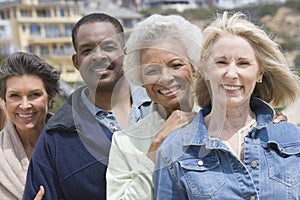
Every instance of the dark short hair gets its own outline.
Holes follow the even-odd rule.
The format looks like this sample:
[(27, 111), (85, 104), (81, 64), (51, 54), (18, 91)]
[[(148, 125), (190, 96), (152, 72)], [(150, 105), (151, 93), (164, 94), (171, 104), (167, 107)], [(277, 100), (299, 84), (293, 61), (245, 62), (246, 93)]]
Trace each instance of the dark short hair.
[(49, 107), (51, 108), (53, 101), (54, 97), (59, 93), (60, 89), (60, 83), (59, 85), (60, 77), (60, 73), (56, 71), (56, 69), (52, 66), (47, 63), (39, 57), (33, 54), (28, 53), (24, 52), (16, 52), (7, 57), (2, 61), (0, 69), (0, 97), (5, 99), (6, 91), (7, 90), (6, 86), (8, 78), (13, 76), (30, 75), (35, 75), (39, 77), (43, 82), (48, 96), (51, 101)]
[(74, 26), (72, 32), (72, 41), (74, 49), (77, 53), (77, 37), (78, 29), (83, 25), (91, 23), (102, 22), (108, 22), (112, 24), (115, 27), (116, 33), (120, 34), (120, 36), (122, 45), (123, 47), (125, 43), (124, 40), (124, 30), (120, 22), (115, 18), (106, 14), (102, 13), (92, 13), (82, 17)]

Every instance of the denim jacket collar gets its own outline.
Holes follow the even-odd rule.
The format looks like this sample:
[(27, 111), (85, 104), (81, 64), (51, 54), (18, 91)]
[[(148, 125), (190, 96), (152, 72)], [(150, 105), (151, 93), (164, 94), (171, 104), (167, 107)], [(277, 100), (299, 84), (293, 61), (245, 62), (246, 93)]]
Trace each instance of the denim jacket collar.
[[(183, 145), (185, 146), (189, 146), (193, 145), (197, 146), (206, 144), (207, 147), (218, 148), (227, 148), (226, 146), (214, 139), (209, 139), (209, 135), (207, 131), (207, 129), (204, 122), (204, 117), (211, 112), (211, 108), (204, 108), (200, 110), (200, 111), (194, 119), (190, 125), (185, 128), (181, 130), (184, 131), (183, 136)], [(252, 127), (255, 129), (260, 129), (265, 127), (271, 123), (272, 123), (275, 113), (274, 109), (267, 103), (262, 100), (258, 98), (252, 98), (250, 102), (250, 106), (256, 116), (257, 123), (256, 127)]]

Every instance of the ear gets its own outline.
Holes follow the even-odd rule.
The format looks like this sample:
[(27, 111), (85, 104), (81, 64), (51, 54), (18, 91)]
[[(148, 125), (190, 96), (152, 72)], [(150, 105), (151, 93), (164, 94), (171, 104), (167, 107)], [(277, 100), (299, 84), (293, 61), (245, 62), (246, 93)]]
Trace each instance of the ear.
[(51, 108), (54, 102), (52, 98), (49, 98), (48, 101), (48, 109), (52, 109)]
[(263, 79), (263, 72), (260, 72), (257, 78), (257, 82), (256, 80), (257, 83), (262, 83)]
[(78, 54), (73, 54), (72, 57), (73, 64), (76, 69), (79, 70), (80, 66), (79, 68), (78, 58)]

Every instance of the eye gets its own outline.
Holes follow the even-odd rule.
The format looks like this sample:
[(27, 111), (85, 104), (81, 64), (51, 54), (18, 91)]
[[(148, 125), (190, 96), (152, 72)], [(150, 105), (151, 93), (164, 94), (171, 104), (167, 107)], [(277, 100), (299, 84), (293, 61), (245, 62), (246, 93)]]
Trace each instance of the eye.
[(158, 70), (156, 69), (147, 69), (149, 70), (144, 70), (144, 75), (151, 76), (149, 75), (154, 75), (158, 74)]
[(177, 62), (175, 63), (171, 63), (170, 67), (176, 69), (177, 69), (185, 65), (185, 63)]
[(223, 65), (228, 64), (226, 61), (217, 61), (216, 64)]
[(214, 63), (218, 66), (216, 67), (224, 67), (228, 65), (229, 63), (226, 61), (222, 60), (221, 61), (217, 61)]
[(86, 49), (82, 49), (80, 52), (80, 54), (85, 55), (87, 55), (94, 49), (90, 48), (84, 48)]
[(8, 97), (11, 99), (16, 99), (20, 97), (20, 95), (16, 93), (11, 93)]
[(152, 65), (146, 65), (142, 66), (143, 70), (143, 75), (145, 76), (149, 76), (156, 75), (160, 73), (160, 70), (158, 66), (154, 65), (150, 64)]
[(242, 67), (246, 67), (252, 65), (247, 61), (241, 61), (237, 64)]
[(103, 49), (103, 50), (107, 52), (111, 52), (116, 50), (118, 48), (116, 46), (112, 45), (108, 45), (101, 48)]
[(41, 92), (33, 92), (35, 93), (31, 93), (29, 96), (30, 99), (35, 99), (43, 95), (42, 94)]

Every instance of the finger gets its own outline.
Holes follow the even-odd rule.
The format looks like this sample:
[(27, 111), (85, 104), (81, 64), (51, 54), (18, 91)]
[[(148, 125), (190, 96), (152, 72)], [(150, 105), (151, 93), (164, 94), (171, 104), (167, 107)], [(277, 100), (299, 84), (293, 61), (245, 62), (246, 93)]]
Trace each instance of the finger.
[(43, 186), (40, 186), (39, 192), (37, 193), (34, 199), (35, 200), (42, 200), (44, 195), (45, 191)]

